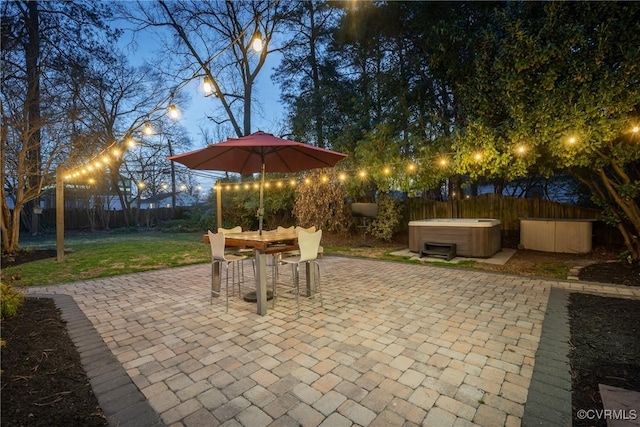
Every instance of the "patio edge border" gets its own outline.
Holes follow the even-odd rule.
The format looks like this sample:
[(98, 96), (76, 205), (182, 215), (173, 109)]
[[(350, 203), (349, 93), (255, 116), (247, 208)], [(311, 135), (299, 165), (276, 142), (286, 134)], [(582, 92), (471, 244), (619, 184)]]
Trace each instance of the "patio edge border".
[(110, 426), (155, 427), (164, 426), (159, 416), (150, 405), (145, 397), (139, 389), (133, 382), (121, 364), (113, 354), (72, 296), (60, 294), (29, 294), (28, 298), (45, 298), (53, 300), (67, 326), (67, 332), (80, 354), (81, 362), (99, 404)]
[(541, 332), (541, 338), (535, 357), (535, 362), (527, 399), (522, 420), (522, 427), (537, 426), (571, 426), (573, 418), (571, 379), (568, 355), (569, 351), (570, 327), (568, 309), (568, 292), (563, 289), (552, 287), (550, 293)]

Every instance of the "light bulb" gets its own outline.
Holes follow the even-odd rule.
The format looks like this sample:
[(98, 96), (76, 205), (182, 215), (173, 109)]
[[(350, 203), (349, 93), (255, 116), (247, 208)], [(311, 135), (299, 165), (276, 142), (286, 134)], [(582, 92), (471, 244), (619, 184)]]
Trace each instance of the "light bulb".
[(262, 38), (260, 31), (256, 31), (254, 34), (252, 44), (253, 51), (260, 52), (262, 51), (264, 46)]
[(168, 111), (170, 118), (176, 120), (178, 119), (180, 114), (178, 108), (173, 104), (169, 107)]
[(208, 95), (212, 93), (214, 89), (213, 86), (211, 79), (208, 77), (204, 77), (202, 87), (204, 93)]

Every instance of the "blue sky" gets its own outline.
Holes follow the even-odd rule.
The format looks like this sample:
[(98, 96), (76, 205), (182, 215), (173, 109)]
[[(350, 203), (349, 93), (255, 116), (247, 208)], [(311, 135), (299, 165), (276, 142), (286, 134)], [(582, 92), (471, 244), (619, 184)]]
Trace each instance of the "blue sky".
[[(278, 66), (281, 58), (281, 54), (270, 54), (255, 83), (253, 89), (254, 102), (252, 106), (252, 132), (261, 130), (272, 133), (277, 133), (286, 117), (284, 108), (280, 101), (280, 89), (272, 82), (271, 77), (274, 68)], [(181, 124), (188, 130), (195, 148), (204, 146), (199, 127), (208, 127), (215, 129), (216, 125), (206, 118), (208, 112), (215, 108), (217, 100), (213, 97), (204, 97), (200, 87), (201, 81), (194, 81), (182, 90), (190, 96), (190, 101), (186, 108), (181, 105)], [(128, 30), (123, 36), (119, 44), (134, 66), (142, 65), (145, 61), (163, 54), (163, 38), (151, 30), (144, 34), (140, 33), (135, 35), (135, 43), (138, 49), (132, 50), (130, 46), (133, 35)], [(213, 135), (217, 134), (214, 130)]]
[[(259, 75), (253, 87), (252, 124), (252, 133), (259, 130), (276, 134), (282, 128), (286, 115), (284, 108), (280, 101), (280, 89), (272, 81), (271, 76), (275, 67), (279, 65), (281, 54), (270, 54)], [(192, 141), (192, 149), (202, 148), (206, 145), (202, 133), (202, 128), (208, 129), (211, 136), (218, 136), (217, 125), (207, 118), (213, 109), (219, 106), (219, 101), (214, 97), (205, 97), (200, 86), (202, 82), (194, 80), (182, 90), (191, 98), (186, 106), (179, 105), (181, 115), (180, 123), (187, 131)], [(147, 32), (135, 34), (135, 43), (132, 44), (133, 33), (126, 30), (119, 43), (120, 47), (129, 58), (131, 65), (140, 66), (146, 61), (166, 54), (163, 48), (164, 37), (152, 30)], [(197, 171), (196, 176), (206, 194), (213, 184), (216, 176), (221, 176), (221, 172)], [(123, 22), (123, 28), (130, 28), (130, 24)], [(235, 134), (224, 135), (234, 137)]]

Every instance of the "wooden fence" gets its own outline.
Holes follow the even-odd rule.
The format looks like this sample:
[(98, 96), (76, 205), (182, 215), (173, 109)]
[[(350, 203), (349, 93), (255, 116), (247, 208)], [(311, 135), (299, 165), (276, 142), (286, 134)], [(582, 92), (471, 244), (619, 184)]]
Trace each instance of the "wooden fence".
[(408, 199), (407, 204), (407, 221), (430, 218), (488, 218), (499, 219), (502, 223), (502, 231), (520, 230), (520, 218), (588, 219), (601, 220), (601, 210), (559, 203), (546, 200), (509, 197), (498, 194), (484, 194), (473, 198), (463, 199), (457, 199), (443, 202), (430, 200), (416, 199)]
[(421, 199), (410, 199), (405, 202), (405, 217), (404, 226), (408, 227), (408, 221), (432, 218), (491, 218), (500, 220), (503, 237), (519, 238), (520, 228), (520, 218), (588, 219), (595, 219), (594, 228), (594, 243), (601, 244), (617, 244), (622, 243), (621, 236), (618, 230), (601, 222), (601, 210), (538, 199), (517, 198), (495, 194), (484, 194), (473, 198), (452, 200), (445, 202)]
[[(519, 240), (520, 228), (520, 218), (590, 219), (597, 219), (593, 226), (594, 244), (622, 244), (623, 240), (618, 230), (603, 223), (600, 210), (537, 199), (516, 198), (497, 194), (485, 194), (471, 198), (444, 202), (422, 199), (407, 199), (404, 204), (404, 218), (400, 222), (398, 231), (405, 233), (408, 229), (408, 221), (432, 218), (492, 218), (501, 220), (501, 229), (503, 237), (514, 240)], [(125, 226), (124, 213), (120, 211), (103, 212), (90, 217), (91, 213), (81, 209), (66, 209), (65, 214), (65, 229), (116, 228)], [(171, 218), (170, 209), (141, 210), (140, 225), (148, 226)], [(50, 227), (55, 227), (55, 209), (45, 209), (42, 217), (43, 223)], [(176, 218), (183, 218), (190, 208), (176, 208)]]
[[(64, 214), (65, 226), (65, 230), (110, 229), (125, 227), (127, 223), (125, 219), (125, 212), (121, 210), (116, 211), (79, 209), (75, 208), (71, 209), (67, 208)], [(131, 211), (131, 218), (130, 222), (144, 227), (151, 227), (155, 225), (159, 222), (169, 220), (173, 218), (184, 218), (185, 214), (190, 209), (186, 207), (176, 207), (173, 213), (170, 208), (141, 209), (139, 218), (135, 207)], [(51, 229), (55, 228), (55, 209), (44, 209), (40, 220), (43, 227)]]

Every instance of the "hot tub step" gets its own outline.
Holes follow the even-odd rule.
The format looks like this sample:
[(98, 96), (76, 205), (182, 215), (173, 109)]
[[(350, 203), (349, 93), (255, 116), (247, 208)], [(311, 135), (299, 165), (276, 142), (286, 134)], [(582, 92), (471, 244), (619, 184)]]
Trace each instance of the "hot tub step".
[(446, 243), (424, 242), (423, 245), (423, 250), (420, 251), (420, 257), (427, 256), (443, 256), (448, 261), (456, 257), (456, 243)]

